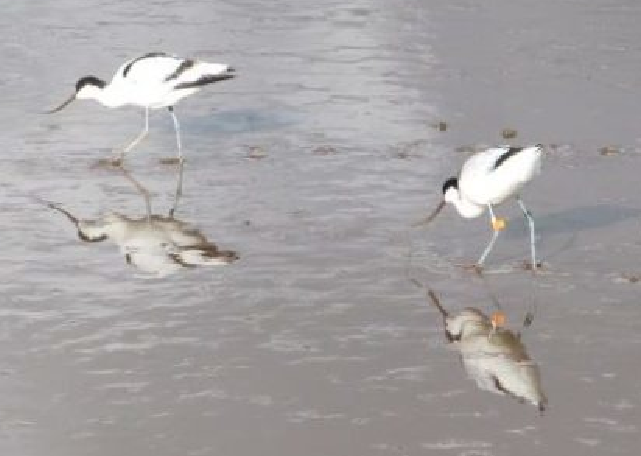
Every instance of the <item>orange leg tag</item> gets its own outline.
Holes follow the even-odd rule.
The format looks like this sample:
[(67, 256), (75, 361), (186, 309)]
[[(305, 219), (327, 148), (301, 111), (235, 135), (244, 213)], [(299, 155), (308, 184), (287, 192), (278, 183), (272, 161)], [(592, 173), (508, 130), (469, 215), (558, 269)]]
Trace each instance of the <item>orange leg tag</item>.
[(492, 219), (492, 226), (495, 232), (496, 231), (501, 231), (505, 229), (507, 225), (506, 219), (499, 217)]
[(501, 311), (497, 311), (492, 314), (491, 319), (492, 324), (495, 329), (500, 328), (505, 326), (506, 318), (505, 314)]

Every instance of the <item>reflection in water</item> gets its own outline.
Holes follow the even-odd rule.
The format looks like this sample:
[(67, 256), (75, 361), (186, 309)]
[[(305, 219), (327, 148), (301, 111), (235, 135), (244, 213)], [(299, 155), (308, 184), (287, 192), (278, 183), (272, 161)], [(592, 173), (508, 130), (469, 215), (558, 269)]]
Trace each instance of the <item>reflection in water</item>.
[(542, 389), (539, 368), (530, 358), (522, 341), (520, 335), (502, 327), (495, 316), (491, 318), (475, 308), (467, 308), (455, 315), (451, 315), (443, 308), (435, 294), (430, 289), (429, 296), (443, 317), (445, 335), (448, 341), (460, 352), (463, 365), (469, 377), (475, 380), (480, 389), (514, 397), (523, 402), (527, 400), (538, 407), (543, 412), (547, 405), (547, 399)]
[(114, 211), (110, 211), (97, 220), (80, 220), (62, 207), (49, 203), (49, 207), (63, 214), (75, 225), (79, 239), (85, 242), (94, 243), (109, 239), (117, 244), (127, 263), (144, 272), (162, 277), (175, 273), (185, 268), (204, 266), (226, 265), (238, 259), (236, 252), (229, 250), (221, 250), (197, 229), (182, 221), (175, 218), (175, 213), (181, 194), (183, 168), (180, 163), (174, 204), (167, 216), (152, 214), (149, 192), (125, 169), (121, 168), (124, 175), (136, 188), (145, 200), (147, 210), (145, 216), (136, 219)]

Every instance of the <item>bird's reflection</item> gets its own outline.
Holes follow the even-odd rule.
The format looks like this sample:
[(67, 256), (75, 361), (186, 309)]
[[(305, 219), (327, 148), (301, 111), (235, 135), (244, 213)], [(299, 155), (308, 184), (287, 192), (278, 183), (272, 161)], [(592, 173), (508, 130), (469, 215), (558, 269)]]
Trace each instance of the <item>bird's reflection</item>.
[(125, 259), (126, 263), (145, 273), (163, 277), (187, 268), (193, 268), (199, 266), (211, 266), (226, 265), (238, 259), (237, 252), (229, 250), (219, 250), (216, 244), (209, 241), (201, 231), (175, 217), (175, 213), (181, 196), (183, 169), (181, 163), (178, 172), (178, 181), (173, 205), (167, 215), (152, 214), (150, 193), (126, 169), (120, 168), (125, 178), (132, 183), (144, 199), (146, 206), (146, 214), (141, 217), (131, 217), (115, 211), (110, 211), (100, 218), (93, 220), (79, 219), (57, 204), (48, 203), (49, 207), (65, 215), (76, 226), (78, 238), (84, 242), (93, 243), (110, 240), (118, 246)]
[(500, 312), (489, 317), (476, 308), (467, 308), (457, 314), (451, 314), (443, 308), (434, 292), (429, 290), (429, 298), (442, 315), (445, 337), (460, 354), (462, 363), (469, 377), (474, 380), (479, 388), (499, 394), (511, 396), (522, 402), (527, 401), (538, 407), (542, 413), (547, 405), (547, 399), (542, 389), (539, 369), (529, 356), (519, 334), (502, 327), (503, 317)]

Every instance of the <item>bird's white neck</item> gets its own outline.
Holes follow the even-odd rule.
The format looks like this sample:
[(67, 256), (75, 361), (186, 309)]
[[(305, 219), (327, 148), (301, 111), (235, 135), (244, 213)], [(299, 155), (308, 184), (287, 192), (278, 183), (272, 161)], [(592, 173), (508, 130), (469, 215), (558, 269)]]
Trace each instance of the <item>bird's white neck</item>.
[(474, 218), (480, 216), (484, 212), (485, 208), (484, 206), (481, 206), (471, 202), (463, 198), (461, 198), (454, 202), (456, 208), (460, 215), (465, 218)]
[(106, 107), (114, 108), (122, 106), (128, 103), (127, 99), (123, 95), (118, 89), (111, 85), (107, 85), (105, 88), (101, 89), (99, 94), (96, 100)]
[(127, 103), (126, 99), (122, 95), (119, 90), (110, 84), (102, 88), (92, 85), (88, 85), (82, 88), (80, 92), (77, 94), (76, 98), (81, 99), (91, 99), (96, 101), (107, 107), (113, 108), (122, 106)]
[(445, 201), (454, 205), (460, 215), (465, 218), (474, 218), (479, 216), (485, 211), (485, 206), (476, 204), (463, 197), (458, 189), (450, 188), (445, 195)]

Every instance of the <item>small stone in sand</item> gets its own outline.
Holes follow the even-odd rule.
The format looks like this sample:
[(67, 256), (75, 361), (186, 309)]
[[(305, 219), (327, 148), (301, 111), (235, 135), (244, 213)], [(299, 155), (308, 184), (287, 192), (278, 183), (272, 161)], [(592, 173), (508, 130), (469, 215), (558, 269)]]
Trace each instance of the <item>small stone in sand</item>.
[(600, 148), (599, 147), (599, 151), (600, 155), (605, 156), (616, 155), (620, 154), (623, 150), (618, 146), (614, 146), (610, 145), (608, 146), (604, 146)]
[(504, 128), (501, 133), (503, 138), (506, 139), (511, 139), (516, 138), (518, 133), (517, 132), (516, 130), (509, 128)]

